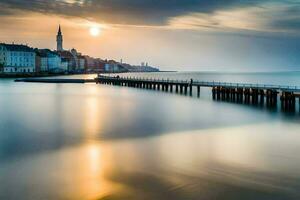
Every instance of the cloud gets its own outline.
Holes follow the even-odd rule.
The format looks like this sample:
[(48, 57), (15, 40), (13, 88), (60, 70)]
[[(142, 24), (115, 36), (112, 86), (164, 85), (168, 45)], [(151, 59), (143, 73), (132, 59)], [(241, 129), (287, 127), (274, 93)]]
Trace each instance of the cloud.
[(217, 10), (211, 13), (200, 13), (196, 12), (185, 15), (174, 17), (169, 19), (169, 23), (170, 27), (177, 28), (197, 30), (210, 29), (233, 32), (249, 32), (280, 33), (284, 32), (291, 33), (299, 33), (300, 29), (300, 4), (284, 4), (281, 2), (271, 2), (266, 3), (262, 3), (259, 5), (244, 7), (237, 7), (229, 9)]
[(277, 20), (271, 23), (271, 26), (279, 30), (279, 29), (284, 30), (295, 30), (300, 31), (300, 16), (295, 18), (283, 19)]
[(174, 0), (31, 0), (29, 4), (27, 0), (1, 0), (0, 5), (12, 9), (25, 10), (44, 13), (50, 13), (69, 16), (75, 16), (101, 20), (113, 23), (136, 24), (163, 24), (169, 19), (167, 18), (183, 15), (192, 12), (210, 13), (220, 9), (223, 9), (235, 6), (243, 6), (252, 5), (254, 1), (227, 0), (225, 4), (223, 0), (213, 0), (209, 1), (203, 0), (186, 0), (182, 1)]
[(15, 13), (8, 5), (4, 4), (2, 5), (0, 1), (0, 16), (7, 16), (15, 14)]
[(272, 18), (272, 19), (268, 25), (268, 27), (277, 30), (298, 31), (296, 32), (300, 31), (300, 1), (299, 3), (287, 4), (279, 6), (272, 10), (275, 12), (271, 13), (270, 14), (270, 18)]
[(27, 0), (0, 0), (0, 15), (11, 15), (29, 11), (47, 14), (53, 14), (68, 17), (77, 17), (102, 23), (119, 24), (145, 26), (167, 26), (173, 28), (211, 29), (256, 31), (271, 32), (300, 31), (300, 3), (295, 0), (243, 0), (227, 0), (226, 2), (222, 0), (126, 0), (31, 0), (29, 4)]

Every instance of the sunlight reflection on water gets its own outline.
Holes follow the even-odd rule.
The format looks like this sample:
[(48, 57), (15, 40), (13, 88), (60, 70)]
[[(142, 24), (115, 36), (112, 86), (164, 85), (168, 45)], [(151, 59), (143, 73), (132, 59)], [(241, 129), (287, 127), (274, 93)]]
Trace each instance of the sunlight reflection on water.
[[(87, 142), (81, 145), (54, 151), (41, 153), (2, 163), (0, 170), (2, 187), (0, 194), (4, 197), (18, 198), (22, 196), (38, 199), (52, 198), (57, 199), (142, 199), (166, 199), (167, 195), (175, 199), (180, 199), (187, 197), (194, 199), (209, 199), (213, 198), (222, 199), (222, 192), (231, 191), (226, 195), (231, 199), (250, 199), (254, 197), (258, 199), (264, 197), (271, 198), (274, 194), (280, 199), (298, 198), (299, 182), (299, 157), (297, 153), (300, 147), (294, 137), (298, 138), (297, 134), (290, 134), (290, 139), (283, 141), (280, 131), (270, 133), (275, 128), (288, 128), (291, 132), (299, 127), (294, 125), (288, 126), (277, 124), (263, 124), (258, 127), (254, 125), (231, 128), (186, 132), (164, 135), (151, 138), (101, 142)], [(40, 190), (31, 190), (27, 184), (29, 180), (32, 186), (36, 185)], [(272, 133), (280, 138), (271, 137)]]

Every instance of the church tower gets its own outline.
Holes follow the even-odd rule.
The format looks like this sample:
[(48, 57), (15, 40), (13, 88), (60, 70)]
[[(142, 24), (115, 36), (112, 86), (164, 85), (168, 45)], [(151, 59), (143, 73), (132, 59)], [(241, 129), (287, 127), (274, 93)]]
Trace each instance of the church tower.
[(56, 39), (57, 37), (57, 51), (63, 51), (63, 38), (60, 25), (59, 24), (59, 28), (58, 33)]

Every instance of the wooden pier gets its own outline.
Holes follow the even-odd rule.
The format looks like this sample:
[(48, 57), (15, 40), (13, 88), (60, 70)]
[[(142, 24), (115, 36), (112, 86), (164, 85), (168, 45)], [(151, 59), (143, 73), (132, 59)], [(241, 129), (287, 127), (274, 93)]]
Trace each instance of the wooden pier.
[(269, 108), (276, 108), (280, 99), (281, 102), (281, 109), (284, 111), (294, 112), (296, 108), (296, 100), (298, 99), (300, 105), (300, 88), (293, 86), (270, 85), (260, 84), (246, 84), (236, 83), (214, 82), (195, 81), (191, 79), (190, 81), (170, 80), (165, 80), (141, 78), (121, 77), (115, 77), (99, 75), (96, 79), (95, 77), (95, 83), (139, 88), (154, 90), (158, 90), (166, 92), (173, 92), (192, 96), (194, 91), (196, 91), (198, 97), (200, 97), (201, 88), (204, 87), (211, 88), (212, 92), (212, 99), (220, 101), (224, 101), (262, 106), (266, 106)]

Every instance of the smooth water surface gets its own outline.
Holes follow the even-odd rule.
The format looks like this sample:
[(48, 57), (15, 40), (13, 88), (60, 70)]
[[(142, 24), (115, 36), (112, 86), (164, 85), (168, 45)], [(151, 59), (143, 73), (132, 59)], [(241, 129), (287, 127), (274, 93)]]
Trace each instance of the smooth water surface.
[[(16, 83), (9, 79), (1, 79), (0, 84), (0, 199), (93, 199), (108, 200), (193, 199), (239, 199), (300, 199), (300, 114), (288, 115), (279, 111), (271, 111), (263, 108), (212, 101), (209, 90), (202, 91), (201, 98), (182, 96), (174, 94), (131, 88), (92, 84), (58, 84)], [(126, 74), (126, 76), (160, 77), (178, 79), (190, 79), (207, 81), (214, 80), (236, 82), (300, 85), (300, 73), (225, 74), (217, 73), (150, 73), (148, 74)]]

